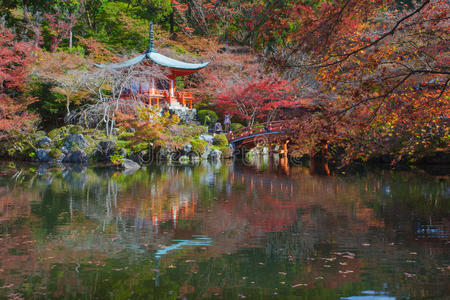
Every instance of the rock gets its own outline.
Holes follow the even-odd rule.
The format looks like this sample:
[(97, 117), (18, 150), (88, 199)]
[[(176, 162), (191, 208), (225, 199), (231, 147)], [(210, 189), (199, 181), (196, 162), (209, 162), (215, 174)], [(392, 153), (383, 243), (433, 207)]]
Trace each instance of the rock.
[(109, 157), (115, 153), (116, 142), (111, 140), (107, 140), (105, 141), (101, 141), (98, 145), (96, 150), (95, 155), (98, 161), (104, 162), (105, 161), (109, 161)]
[(178, 162), (184, 164), (188, 164), (189, 162), (189, 157), (187, 155), (183, 155), (179, 157)]
[(44, 137), (37, 141), (36, 145), (39, 147), (41, 147), (48, 146), (48, 147), (52, 145), (52, 141), (49, 137), (45, 136)]
[(177, 153), (170, 149), (161, 148), (159, 152), (157, 154), (157, 160), (160, 161), (168, 161), (177, 160), (178, 156)]
[(432, 154), (427, 156), (422, 159), (421, 163), (425, 164), (442, 165), (449, 165), (450, 163), (450, 152), (441, 151), (437, 151)]
[(70, 150), (75, 146), (80, 148), (83, 149), (89, 146), (89, 144), (85, 137), (84, 138), (83, 134), (72, 134), (74, 135), (70, 135), (65, 139), (64, 143), (64, 147), (65, 147)]
[(201, 156), (202, 159), (208, 159), (211, 152), (211, 149), (208, 144), (205, 148), (205, 149)]
[(191, 157), (190, 155), (190, 161), (193, 162), (197, 163), (200, 162), (200, 157), (196, 155), (192, 155)]
[(209, 155), (209, 159), (216, 160), (220, 160), (222, 155), (222, 152), (220, 150), (214, 149), (214, 151), (213, 149)]
[(214, 141), (214, 137), (212, 135), (208, 135), (204, 134), (202, 135), (201, 136), (200, 134), (199, 139), (203, 140), (212, 145)]
[(78, 150), (71, 152), (66, 155), (63, 160), (64, 163), (84, 163), (88, 162), (89, 158), (87, 154), (82, 150)]
[(190, 123), (196, 120), (197, 112), (195, 109), (190, 109), (186, 107), (180, 106), (182, 107), (174, 107), (174, 105), (172, 105), (171, 109), (170, 107), (170, 112), (174, 114), (177, 114), (182, 122), (186, 123)]
[(191, 144), (186, 144), (188, 145), (184, 145), (183, 148), (183, 152), (185, 153), (189, 153), (191, 152), (193, 147), (192, 146)]
[(49, 162), (51, 158), (49, 154), (50, 152), (49, 150), (45, 149), (38, 149), (36, 152), (36, 157), (38, 162)]
[(125, 169), (130, 170), (136, 170), (140, 168), (141, 166), (137, 163), (129, 159), (124, 159), (124, 160), (120, 166)]
[(57, 163), (59, 163), (63, 162), (64, 158), (65, 158), (65, 154), (61, 153), (62, 154), (57, 155), (57, 157), (52, 158), (53, 161)]
[(68, 154), (69, 152), (69, 151), (66, 147), (62, 146), (64, 147), (60, 147), (62, 148), (60, 149), (63, 154)]

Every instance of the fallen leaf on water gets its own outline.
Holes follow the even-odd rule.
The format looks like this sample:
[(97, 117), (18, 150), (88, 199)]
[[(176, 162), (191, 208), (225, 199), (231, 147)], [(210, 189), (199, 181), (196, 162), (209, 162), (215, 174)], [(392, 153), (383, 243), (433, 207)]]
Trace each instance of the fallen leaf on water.
[(417, 252), (411, 252), (408, 254), (413, 255), (417, 255)]
[(370, 243), (363, 243), (362, 246), (367, 247), (371, 245)]
[(283, 272), (278, 272), (278, 274), (283, 275), (287, 275), (287, 273)]
[(409, 278), (417, 276), (415, 275), (417, 274), (408, 273), (405, 272), (404, 275)]
[(168, 268), (177, 268), (175, 266), (171, 264), (171, 265), (168, 266)]
[(347, 265), (347, 263), (345, 262), (341, 262), (338, 264), (343, 265)]
[(263, 262), (259, 262), (258, 264), (263, 266), (265, 264)]
[(301, 283), (297, 284), (296, 284), (292, 286), (294, 288), (302, 286), (307, 286), (307, 284)]
[(285, 285), (285, 282), (283, 281), (281, 282), (280, 283), (280, 284)]

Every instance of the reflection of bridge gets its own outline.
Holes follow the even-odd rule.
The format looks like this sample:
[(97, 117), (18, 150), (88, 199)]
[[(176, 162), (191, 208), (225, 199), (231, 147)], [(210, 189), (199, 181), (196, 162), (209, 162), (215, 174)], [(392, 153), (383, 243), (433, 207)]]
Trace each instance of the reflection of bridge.
[(230, 132), (227, 136), (228, 140), (234, 147), (236, 149), (244, 148), (249, 149), (261, 144), (267, 144), (272, 153), (272, 144), (276, 143), (283, 149), (279, 152), (287, 156), (287, 144), (290, 138), (290, 133), (292, 132), (293, 122), (288, 120), (284, 120), (282, 121), (274, 121), (247, 127)]

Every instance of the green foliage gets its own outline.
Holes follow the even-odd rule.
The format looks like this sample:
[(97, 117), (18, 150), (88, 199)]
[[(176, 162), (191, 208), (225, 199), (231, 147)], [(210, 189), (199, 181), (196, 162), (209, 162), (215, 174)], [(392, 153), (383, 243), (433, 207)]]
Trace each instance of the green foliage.
[(11, 130), (8, 134), (6, 138), (4, 138), (0, 144), (0, 157), (6, 157), (18, 159), (22, 159), (26, 160), (30, 158), (29, 154), (36, 151), (36, 149), (34, 146), (34, 137), (35, 133), (31, 132), (27, 133), (15, 130)]
[(52, 128), (64, 125), (64, 118), (66, 110), (64, 100), (65, 102), (64, 96), (61, 95), (52, 91), (53, 85), (49, 83), (41, 82), (38, 78), (34, 78), (28, 85), (28, 94), (32, 97), (34, 97), (39, 100), (33, 103), (29, 107), (30, 110), (37, 113), (41, 116), (41, 121), (40, 125), (44, 128)]
[(198, 112), (198, 118), (203, 125), (211, 124), (210, 125), (217, 123), (218, 118), (217, 114), (213, 111), (209, 110), (201, 110), (199, 111)]
[(110, 160), (113, 165), (119, 165), (123, 163), (125, 159), (122, 155), (118, 154), (115, 154), (110, 156)]
[(162, 22), (171, 11), (170, 0), (159, 0), (157, 1), (150, 1), (145, 3), (138, 3), (142, 1), (127, 2), (123, 1), (104, 1), (96, 16), (97, 28), (90, 33), (93, 37), (117, 50), (124, 50), (122, 49), (142, 51), (148, 47), (148, 20), (152, 20), (156, 23)]
[(71, 134), (82, 134), (84, 132), (84, 128), (82, 126), (78, 125), (73, 125), (75, 126), (70, 127), (69, 132)]
[(59, 159), (57, 158), (61, 157), (62, 153), (61, 150), (54, 148), (55, 149), (51, 149), (49, 153), (52, 158), (55, 159)]
[(219, 134), (214, 137), (214, 143), (212, 143), (216, 146), (227, 146), (229, 143), (227, 137), (223, 134)]
[(238, 130), (242, 128), (245, 128), (245, 126), (240, 123), (231, 123), (231, 125), (230, 126), (232, 131)]
[(194, 153), (201, 154), (205, 151), (207, 144), (207, 142), (203, 140), (197, 138), (192, 140), (191, 141), (190, 143), (192, 147), (192, 150)]
[(147, 142), (142, 142), (137, 144), (133, 146), (132, 147), (133, 151), (138, 152), (145, 150), (148, 150), (149, 148), (149, 143)]

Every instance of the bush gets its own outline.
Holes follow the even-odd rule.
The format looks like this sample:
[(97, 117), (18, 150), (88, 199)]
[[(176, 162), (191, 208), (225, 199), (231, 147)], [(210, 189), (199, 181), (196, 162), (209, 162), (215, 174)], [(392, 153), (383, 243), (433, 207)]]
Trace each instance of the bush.
[(219, 134), (214, 137), (214, 140), (213, 144), (220, 147), (221, 146), (227, 146), (229, 143), (226, 136), (223, 134)]
[(110, 160), (113, 165), (121, 165), (125, 160), (125, 159), (122, 155), (118, 154), (115, 154), (110, 156)]
[(231, 123), (231, 127), (230, 125), (232, 131), (239, 130), (237, 129), (245, 128), (245, 126), (240, 123)]
[(48, 133), (48, 137), (53, 140), (55, 140), (61, 138), (61, 137), (63, 133), (61, 129), (63, 128), (57, 128), (52, 130)]
[[(217, 114), (213, 111), (209, 110), (201, 110), (199, 111), (198, 112), (198, 118), (203, 125), (207, 124), (214, 124), (217, 122), (218, 118)], [(209, 120), (208, 122), (208, 118), (209, 116)]]
[(233, 156), (233, 150), (231, 148), (227, 147), (221, 150), (222, 152), (222, 157), (226, 159), (232, 158)]
[(197, 139), (195, 139), (190, 142), (190, 143), (192, 147), (192, 151), (197, 154), (201, 155), (205, 150), (207, 145), (207, 142), (203, 140)]
[(82, 134), (84, 131), (83, 127), (79, 125), (75, 125), (73, 126), (69, 129), (69, 133), (72, 134)]

